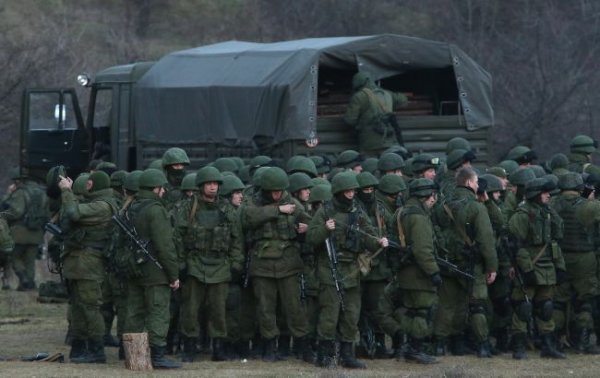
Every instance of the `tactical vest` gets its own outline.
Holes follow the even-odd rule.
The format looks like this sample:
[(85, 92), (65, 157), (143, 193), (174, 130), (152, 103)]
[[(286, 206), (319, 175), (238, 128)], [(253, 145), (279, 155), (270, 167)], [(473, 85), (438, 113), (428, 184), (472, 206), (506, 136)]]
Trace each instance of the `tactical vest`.
[[(78, 246), (83, 248), (88, 247), (103, 251), (110, 246), (113, 234), (116, 230), (114, 225), (109, 216), (104, 222), (93, 224), (78, 223), (69, 240)], [(116, 214), (119, 210), (115, 198), (99, 198), (91, 202), (102, 201), (109, 205), (112, 214)]]
[[(279, 213), (276, 219), (266, 222), (253, 231), (253, 241), (268, 240), (281, 240), (290, 241), (296, 239), (297, 234), (296, 231), (296, 216), (293, 214), (287, 214)], [(258, 206), (262, 206), (262, 200), (258, 194), (255, 198), (255, 203)], [(288, 201), (277, 204), (278, 206), (290, 203), (294, 203), (292, 201)]]
[(537, 210), (528, 206), (519, 206), (516, 212), (523, 212), (527, 214), (529, 222), (529, 228), (527, 244), (531, 246), (541, 246), (552, 241), (552, 224), (551, 213), (547, 211), (543, 211), (542, 209)]
[(184, 242), (188, 250), (205, 257), (214, 258), (219, 258), (224, 256), (228, 251), (231, 240), (231, 225), (222, 204), (212, 204), (208, 207), (204, 206), (193, 214), (189, 214), (192, 218), (185, 236), (184, 237)]
[(563, 252), (582, 252), (593, 251), (594, 247), (584, 226), (576, 218), (576, 212), (577, 208), (585, 203), (585, 200), (581, 197), (577, 197), (570, 199), (561, 196), (559, 200), (556, 208), (564, 223), (563, 239), (559, 243)]
[(359, 228), (359, 219), (362, 210), (355, 207), (349, 212), (336, 211), (331, 202), (326, 202), (324, 210), (327, 218), (332, 217), (336, 222), (336, 227), (332, 234), (332, 238), (337, 254), (338, 261), (343, 262), (347, 262), (356, 261), (358, 254), (364, 252), (360, 238), (359, 232), (355, 231)]

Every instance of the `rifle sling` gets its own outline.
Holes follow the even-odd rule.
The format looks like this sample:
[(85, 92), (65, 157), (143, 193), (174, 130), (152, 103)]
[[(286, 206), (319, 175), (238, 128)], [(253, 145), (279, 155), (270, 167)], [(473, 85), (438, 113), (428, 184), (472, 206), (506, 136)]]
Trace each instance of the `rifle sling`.
[(474, 243), (469, 237), (466, 233), (465, 230), (460, 227), (456, 221), (450, 209), (447, 204), (444, 204), (443, 207), (446, 213), (451, 220), (456, 230), (463, 239), (466, 244), (470, 247), (471, 247), (475, 244)]
[(541, 249), (538, 253), (534, 258), (532, 261), (532, 264), (535, 265), (539, 259), (543, 256), (548, 246), (548, 243), (546, 243)]

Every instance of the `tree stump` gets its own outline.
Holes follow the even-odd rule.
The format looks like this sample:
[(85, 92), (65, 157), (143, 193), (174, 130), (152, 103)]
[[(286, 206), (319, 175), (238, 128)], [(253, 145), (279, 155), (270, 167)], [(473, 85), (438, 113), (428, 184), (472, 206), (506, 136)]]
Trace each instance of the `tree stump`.
[(126, 333), (122, 335), (125, 358), (125, 365), (127, 369), (137, 371), (151, 371), (153, 370), (151, 362), (148, 333)]

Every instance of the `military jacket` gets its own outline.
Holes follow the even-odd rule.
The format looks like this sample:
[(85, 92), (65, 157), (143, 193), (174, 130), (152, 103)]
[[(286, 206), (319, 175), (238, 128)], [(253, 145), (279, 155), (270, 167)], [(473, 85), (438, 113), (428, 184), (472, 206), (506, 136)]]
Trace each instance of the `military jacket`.
[[(376, 231), (370, 222), (367, 215), (358, 207), (353, 204), (349, 206), (341, 204), (335, 197), (316, 213), (311, 222), (306, 236), (307, 240), (315, 246), (317, 255), (317, 274), (320, 284), (331, 286), (335, 285), (330, 266), (330, 262), (325, 244), (326, 239), (330, 237), (335, 249), (338, 263), (337, 267), (339, 280), (345, 289), (360, 286), (360, 274), (358, 264), (358, 255), (366, 250), (374, 252), (380, 248), (376, 238)], [(335, 230), (331, 232), (326, 228), (325, 223), (330, 218), (334, 219), (336, 223)]]
[(218, 199), (214, 202), (204, 201), (198, 193), (192, 200), (185, 201), (178, 215), (176, 232), (183, 243), (183, 255), (188, 275), (193, 276), (201, 282), (211, 284), (231, 281), (231, 271), (240, 272), (243, 264), (242, 247), (243, 240), (240, 221), (236, 213), (227, 210), (226, 200)]
[(440, 271), (435, 259), (436, 255), (435, 244), (435, 237), (429, 211), (423, 203), (417, 198), (411, 197), (396, 219), (401, 224), (396, 224), (396, 229), (401, 226), (404, 231), (407, 246), (410, 247), (412, 253), (406, 264), (402, 266), (396, 276), (399, 287), (411, 290), (417, 290), (436, 291), (431, 281), (431, 276)]
[[(344, 121), (348, 124), (353, 126), (358, 131), (361, 151), (375, 151), (387, 148), (396, 143), (396, 139), (393, 128), (389, 125), (381, 126), (380, 118), (383, 114), (392, 112), (395, 107), (405, 104), (408, 101), (405, 95), (385, 90), (374, 86), (365, 86), (353, 94), (344, 117)], [(382, 128), (377, 132), (374, 130), (378, 128)]]
[(166, 210), (159, 196), (152, 191), (141, 189), (136, 195), (135, 199), (130, 206), (128, 212), (129, 218), (136, 229), (140, 239), (150, 241), (151, 252), (164, 269), (161, 269), (151, 261), (144, 262), (140, 267), (142, 273), (141, 277), (133, 278), (130, 281), (135, 284), (140, 285), (166, 285), (178, 279), (179, 267), (178, 261), (173, 239), (173, 228), (171, 224)]
[[(444, 205), (448, 207), (455, 221), (449, 221), (449, 226), (444, 230), (445, 244), (448, 249), (448, 258), (463, 266), (470, 258), (475, 259), (474, 262), (482, 265), (483, 269), (488, 272), (496, 272), (498, 268), (498, 261), (495, 246), (495, 238), (487, 209), (482, 203), (478, 202), (475, 193), (469, 188), (461, 186), (457, 186), (452, 195)], [(465, 255), (467, 245), (463, 235), (467, 235), (476, 248), (476, 252), (471, 249), (469, 253), (476, 253), (470, 256)]]
[[(247, 233), (251, 238), (251, 255), (250, 275), (254, 276), (274, 278), (284, 278), (294, 274), (300, 274), (303, 270), (303, 262), (300, 255), (300, 245), (296, 228), (298, 222), (308, 223), (310, 217), (303, 209), (302, 205), (285, 191), (278, 202), (266, 201), (263, 197), (263, 192), (259, 191), (254, 198), (242, 207), (242, 217)], [(292, 203), (296, 205), (295, 211), (291, 214), (284, 214), (279, 211), (279, 206)]]
[(2, 205), (2, 216), (9, 224), (12, 236), (16, 244), (41, 244), (43, 233), (42, 229), (38, 230), (32, 230), (27, 227), (24, 222), (28, 209), (30, 200), (27, 191), (28, 186), (38, 185), (34, 182), (30, 181), (25, 181), (13, 192), (5, 199)]
[(102, 280), (106, 271), (106, 261), (108, 257), (110, 243), (114, 230), (114, 226), (111, 219), (118, 209), (111, 189), (98, 190), (87, 194), (84, 203), (80, 202), (70, 189), (64, 189), (61, 196), (62, 200), (61, 219), (62, 223), (69, 223), (68, 231), (65, 241), (65, 251), (63, 255), (63, 275), (68, 279), (89, 279)]
[(551, 205), (563, 220), (563, 238), (558, 242), (563, 253), (578, 252), (592, 252), (595, 248), (595, 239), (597, 239), (598, 225), (600, 222), (600, 202), (583, 198), (577, 191), (565, 191), (558, 196), (552, 198)]
[(519, 268), (524, 272), (535, 271), (537, 284), (542, 285), (556, 285), (555, 269), (565, 269), (565, 262), (560, 248), (557, 241), (562, 238), (562, 221), (557, 213), (548, 206), (527, 200), (520, 205), (515, 213), (509, 220), (509, 232), (516, 237), (519, 242), (520, 247), (517, 252), (516, 260)]

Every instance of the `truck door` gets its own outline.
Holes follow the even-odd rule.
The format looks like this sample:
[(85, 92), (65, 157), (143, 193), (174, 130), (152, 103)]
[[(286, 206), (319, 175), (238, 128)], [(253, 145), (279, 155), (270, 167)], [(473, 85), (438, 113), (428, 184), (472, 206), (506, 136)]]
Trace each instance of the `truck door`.
[(21, 167), (25, 168), (31, 176), (38, 177), (44, 179), (46, 170), (57, 165), (63, 165), (67, 168), (69, 175), (74, 176), (85, 169), (89, 161), (90, 151), (88, 134), (83, 121), (75, 90), (71, 88), (60, 88), (58, 89), (26, 89), (23, 95), (21, 120), (20, 161)]

